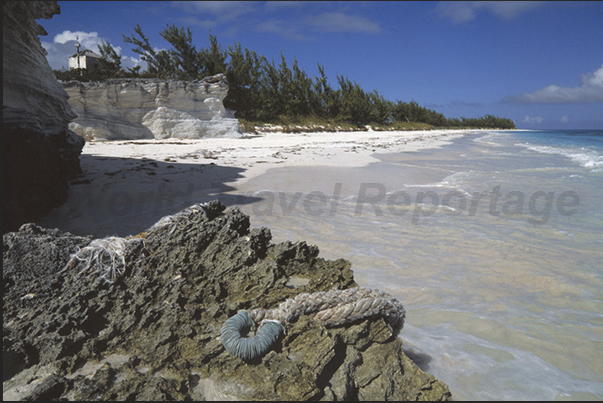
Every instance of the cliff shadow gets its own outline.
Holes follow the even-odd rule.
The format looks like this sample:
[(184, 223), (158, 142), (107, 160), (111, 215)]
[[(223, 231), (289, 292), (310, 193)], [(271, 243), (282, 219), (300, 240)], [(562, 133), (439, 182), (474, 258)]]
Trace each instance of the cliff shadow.
[(35, 223), (44, 227), (55, 228), (78, 235), (91, 235), (95, 237), (135, 235), (150, 227), (162, 217), (168, 214), (173, 214), (196, 203), (218, 200), (227, 206), (248, 204), (264, 200), (260, 197), (255, 197), (236, 193), (236, 188), (229, 184), (242, 177), (243, 168), (217, 165), (209, 159), (193, 160), (189, 163), (167, 158), (163, 161), (147, 159), (111, 157), (83, 154), (79, 157), (83, 173), (69, 183), (68, 201)]

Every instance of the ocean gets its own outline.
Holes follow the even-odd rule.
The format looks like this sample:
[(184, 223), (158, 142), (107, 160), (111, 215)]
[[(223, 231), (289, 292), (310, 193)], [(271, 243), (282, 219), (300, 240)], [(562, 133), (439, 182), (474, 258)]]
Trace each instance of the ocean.
[(346, 258), (351, 261), (358, 285), (390, 292), (400, 300), (408, 313), (401, 335), (405, 351), (422, 369), (448, 384), (456, 400), (603, 400), (603, 186), (603, 131), (476, 131), (439, 148), (403, 153), (376, 152), (376, 161), (362, 168), (304, 167), (272, 169), (232, 192), (255, 197), (261, 201), (238, 206), (249, 216), (253, 227), (267, 226), (272, 231), (274, 242), (301, 240), (318, 245), (324, 259)]

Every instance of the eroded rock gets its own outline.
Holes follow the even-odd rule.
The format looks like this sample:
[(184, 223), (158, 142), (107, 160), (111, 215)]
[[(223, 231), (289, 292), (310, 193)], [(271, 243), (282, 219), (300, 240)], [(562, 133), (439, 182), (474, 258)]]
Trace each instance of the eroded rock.
[(67, 200), (68, 181), (80, 172), (79, 157), (85, 140), (68, 129), (69, 122), (76, 117), (67, 101), (68, 95), (57, 80), (46, 59), (46, 52), (41, 45), (38, 35), (47, 35), (46, 31), (35, 20), (41, 18), (48, 19), (61, 11), (56, 1), (5, 1), (3, 5), (3, 214), (3, 232), (16, 230), (21, 224), (38, 219)]
[(62, 83), (70, 97), (69, 102), (78, 117), (70, 125), (70, 129), (88, 140), (120, 140), (180, 138), (192, 139), (208, 137), (240, 137), (242, 133), (237, 119), (224, 107), (222, 102), (229, 90), (224, 74), (219, 74), (202, 80), (186, 81), (159, 79), (112, 79), (101, 82), (83, 82), (73, 81)]
[(228, 210), (218, 202), (212, 202), (205, 217), (199, 220), (181, 221), (175, 227), (141, 233), (126, 254), (126, 271), (112, 284), (102, 281), (92, 269), (80, 274), (81, 265), (66, 266), (72, 254), (89, 244), (93, 239), (27, 224), (18, 231), (3, 235), (4, 287), (3, 299), (4, 321), (3, 346), (4, 368), (4, 398), (96, 400), (224, 400), (233, 399), (256, 400), (445, 400), (451, 396), (447, 386), (419, 369), (402, 351), (402, 338), (395, 337), (389, 324), (379, 316), (328, 329), (305, 314), (286, 326), (286, 332), (265, 355), (246, 361), (228, 354), (220, 340), (220, 330), (223, 323), (240, 309), (271, 308), (301, 293), (356, 287), (350, 262), (344, 259), (326, 260), (320, 257), (318, 248), (303, 242), (272, 244), (270, 231), (265, 228), (251, 228), (248, 217), (235, 208)]

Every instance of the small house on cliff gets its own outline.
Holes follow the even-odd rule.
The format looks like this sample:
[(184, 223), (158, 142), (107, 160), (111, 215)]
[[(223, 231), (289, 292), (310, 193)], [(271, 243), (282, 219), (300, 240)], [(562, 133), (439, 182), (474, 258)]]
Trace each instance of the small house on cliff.
[(69, 58), (69, 70), (81, 68), (82, 69), (93, 70), (100, 67), (100, 62), (101, 56), (89, 49), (85, 49), (80, 52), (78, 48), (78, 52), (73, 55)]

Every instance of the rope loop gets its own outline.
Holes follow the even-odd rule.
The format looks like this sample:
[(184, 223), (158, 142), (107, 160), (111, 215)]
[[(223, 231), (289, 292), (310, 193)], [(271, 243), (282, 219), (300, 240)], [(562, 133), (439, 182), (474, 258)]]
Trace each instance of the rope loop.
[[(305, 293), (284, 301), (276, 309), (257, 309), (249, 311), (242, 311), (227, 320), (222, 327), (222, 342), (227, 351), (236, 356), (245, 359), (255, 358), (265, 353), (276, 340), (286, 324), (295, 320), (302, 314), (310, 316), (324, 325), (330, 327), (346, 324), (357, 320), (379, 315), (383, 316), (392, 328), (394, 335), (397, 335), (404, 325), (405, 311), (401, 303), (391, 294), (375, 289), (368, 289), (358, 287), (346, 290), (332, 290), (327, 292)], [(257, 323), (260, 327), (255, 337), (247, 338), (241, 335), (241, 331), (252, 328)]]
[(284, 330), (284, 328), (279, 322), (273, 321), (267, 321), (263, 323), (253, 338), (243, 336), (249, 329), (255, 327), (255, 323), (247, 311), (241, 310), (235, 315), (228, 319), (223, 325), (221, 329), (221, 341), (226, 350), (231, 354), (245, 360), (249, 360), (263, 355), (273, 344)]

